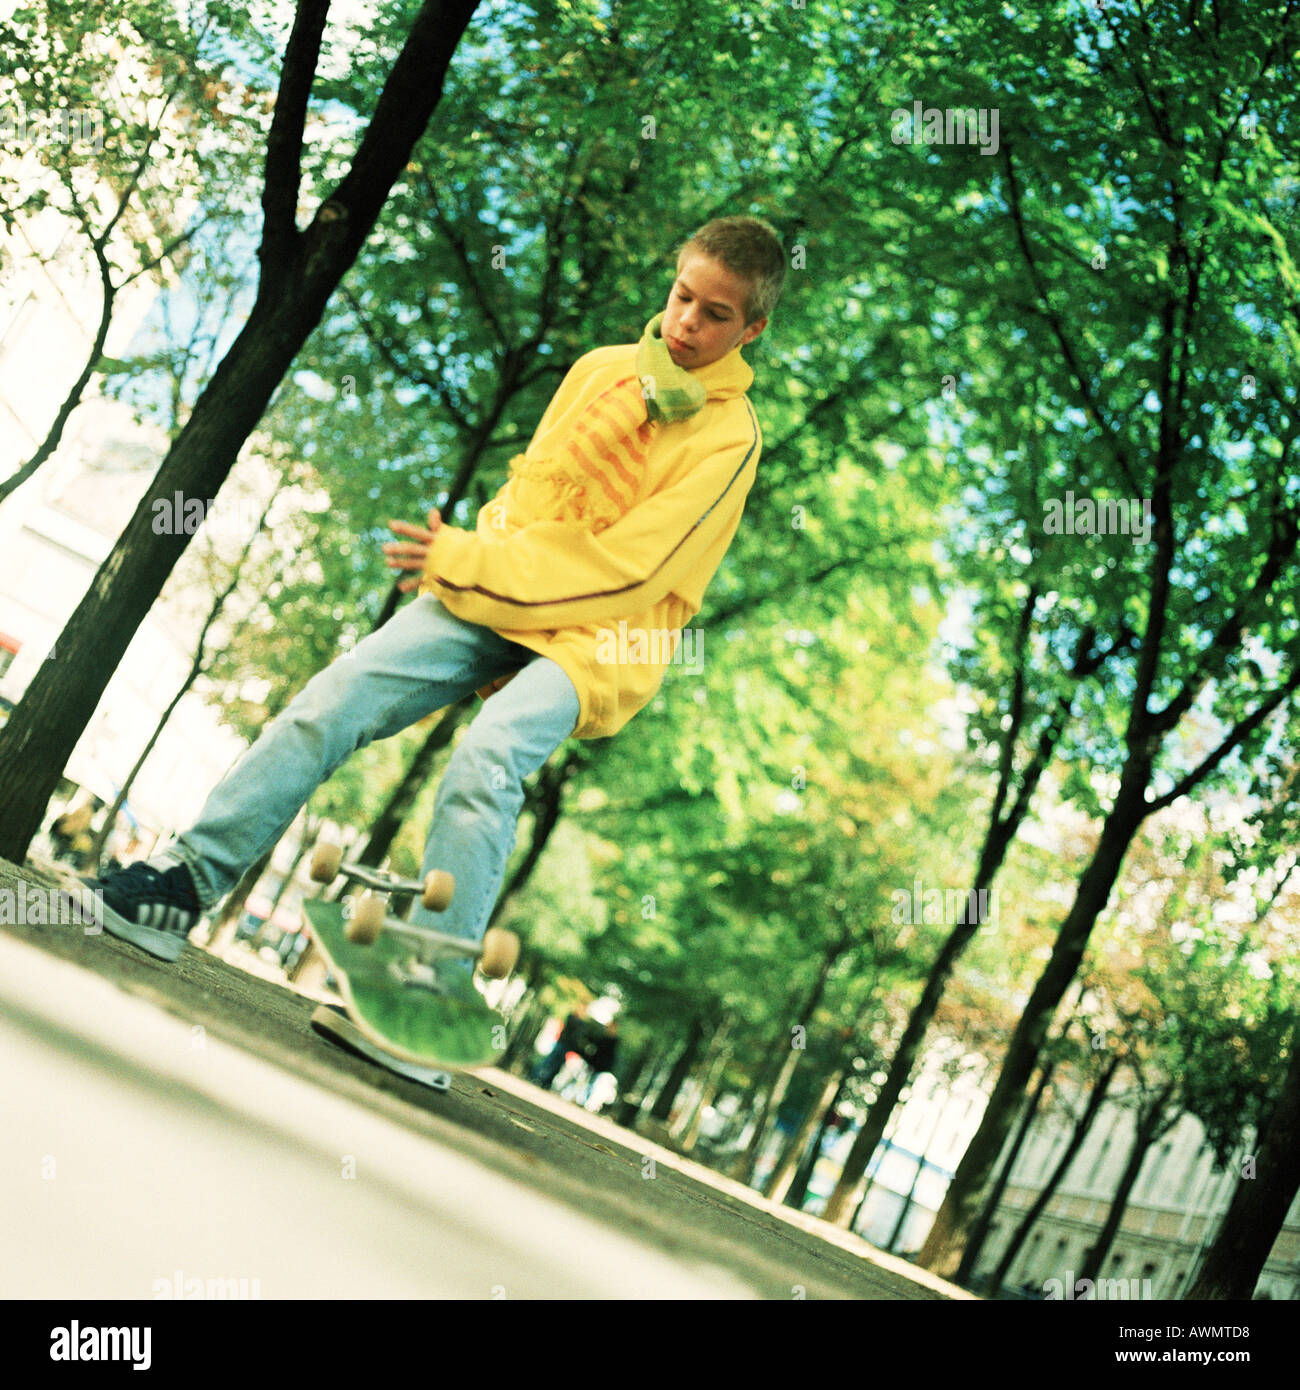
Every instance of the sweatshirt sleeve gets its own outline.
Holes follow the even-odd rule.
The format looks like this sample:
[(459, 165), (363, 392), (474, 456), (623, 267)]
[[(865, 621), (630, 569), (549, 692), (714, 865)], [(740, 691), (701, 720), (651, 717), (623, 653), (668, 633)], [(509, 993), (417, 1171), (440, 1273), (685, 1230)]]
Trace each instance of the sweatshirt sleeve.
[(759, 440), (756, 427), (751, 441), (722, 448), (702, 460), (681, 481), (647, 498), (598, 534), (581, 524), (549, 520), (534, 522), (501, 539), (447, 527), (440, 529), (428, 553), (423, 586), (440, 598), (453, 613), (468, 621), (501, 630), (545, 630), (635, 615), (651, 608), (673, 591), (702, 594), (736, 528), (756, 468)]

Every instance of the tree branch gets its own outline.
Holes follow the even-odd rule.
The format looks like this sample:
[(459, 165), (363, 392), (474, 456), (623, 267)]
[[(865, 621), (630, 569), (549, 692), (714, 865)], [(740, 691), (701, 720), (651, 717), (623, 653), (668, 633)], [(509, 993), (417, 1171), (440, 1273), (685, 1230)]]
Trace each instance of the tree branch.
[(398, 356), (388, 340), (371, 321), (352, 291), (345, 286), (341, 292), (355, 314), (365, 336), (387, 364), (398, 376), (422, 386), (430, 392), (462, 431), (467, 433), (472, 429), (468, 416), (451, 400), (444, 373), (430, 372), (423, 367)]
[(298, 234), (296, 218), (301, 178), (301, 154), (308, 102), (315, 76), (330, 0), (299, 0), (284, 59), (271, 127), (268, 134), (262, 206), (264, 214), (263, 236), (259, 251), (263, 284), (280, 278), (290, 261)]
[(1030, 243), (1023, 210), (1019, 185), (1013, 165), (1010, 142), (1004, 142), (1002, 149), (1007, 175), (1010, 209), (1017, 240), (1032, 279), (1041, 309), (1064, 357), (1087, 413), (1100, 431), (1120, 471), (1136, 496), (1140, 491), (1118, 433), (1104, 417), (1101, 406), (1071, 342), (1067, 337), (1059, 315), (1052, 307), (1046, 284)]
[(1193, 789), (1208, 776), (1211, 772), (1300, 686), (1300, 664), (1297, 665), (1288, 680), (1268, 697), (1248, 718), (1239, 722), (1212, 752), (1162, 796), (1146, 803), (1146, 814), (1152, 814), (1164, 808)]
[(439, 201), (437, 188), (428, 170), (423, 170), (424, 182), (435, 221), (452, 250), (484, 318), (490, 327), (500, 348), (504, 350), (510, 346), (512, 340), (481, 280), (470, 256), (467, 240), (460, 232)]
[(1192, 705), (1206, 683), (1221, 669), (1229, 654), (1237, 649), (1252, 611), (1264, 600), (1295, 553), (1300, 539), (1300, 524), (1295, 513), (1286, 505), (1283, 474), (1274, 483), (1272, 520), (1273, 525), (1268, 548), (1262, 565), (1246, 596), (1222, 622), (1208, 648), (1200, 654), (1194, 669), (1176, 696), (1160, 711), (1150, 716), (1149, 727), (1162, 734), (1173, 728)]

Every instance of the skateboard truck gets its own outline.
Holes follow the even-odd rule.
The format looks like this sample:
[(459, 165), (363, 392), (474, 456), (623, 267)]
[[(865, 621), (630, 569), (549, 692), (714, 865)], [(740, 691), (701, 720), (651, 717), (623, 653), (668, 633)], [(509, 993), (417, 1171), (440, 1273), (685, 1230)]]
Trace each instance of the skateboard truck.
[(443, 870), (432, 870), (421, 880), (408, 879), (354, 863), (344, 863), (342, 846), (322, 839), (314, 846), (309, 869), (311, 880), (327, 885), (341, 874), (371, 890), (361, 895), (345, 928), (346, 938), (359, 945), (372, 945), (382, 933), (410, 939), (422, 956), (457, 955), (477, 960), (485, 976), (495, 979), (507, 977), (517, 960), (521, 944), (515, 934), (500, 928), (489, 928), (480, 944), (401, 921), (387, 914), (387, 895), (396, 892), (419, 894), (422, 905), (431, 911), (445, 911), (455, 892), (454, 876)]

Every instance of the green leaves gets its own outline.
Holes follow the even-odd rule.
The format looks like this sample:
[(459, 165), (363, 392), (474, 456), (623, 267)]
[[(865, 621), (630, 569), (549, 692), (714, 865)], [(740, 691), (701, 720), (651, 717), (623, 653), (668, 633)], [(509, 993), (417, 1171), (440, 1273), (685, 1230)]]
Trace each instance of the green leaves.
[[(1282, 679), (1298, 657), (1295, 555), (1270, 549), (1294, 512), (1297, 259), (1293, 72), (1272, 61), (1283, 8), (1265, 3), (1210, 41), (1211, 17), (1163, 6), (1148, 44), (1128, 12), (1053, 3), (1025, 14), (991, 0), (916, 16), (904, 5), (666, 3), (652, 11), (576, 2), (483, 8), (460, 50), (441, 103), (362, 255), (284, 384), (266, 428), (312, 493), (260, 609), (225, 655), (232, 719), (244, 731), (375, 620), (390, 581), (378, 550), (390, 515), (419, 517), (451, 491), (461, 525), (500, 485), (570, 363), (593, 346), (632, 341), (666, 297), (678, 244), (710, 215), (754, 211), (778, 225), (791, 258), (784, 299), (750, 350), (765, 451), (740, 531), (705, 603), (703, 670), (675, 673), (625, 737), (593, 751), (521, 911), (538, 949), (559, 967), (616, 984), (643, 1018), (670, 1026), (686, 1006), (739, 1011), (754, 1047), (778, 1025), (841, 931), (849, 940), (819, 1017), (826, 1030), (869, 1004), (865, 980), (882, 984), (872, 1024), (886, 1043), (933, 955), (937, 924), (892, 922), (891, 893), (915, 882), (919, 864), (946, 885), (968, 884), (1009, 721), (1021, 719), (1011, 767), (1023, 772), (1056, 719), (1066, 722), (1044, 789), (1063, 815), (1105, 816), (1145, 678), (1144, 717), (1161, 712), (1198, 680), (1190, 718), (1156, 750), (1156, 782), (1169, 787)], [(106, 123), (100, 156), (49, 146), (46, 181), (33, 196), (0, 183), (0, 212), (9, 224), (51, 210), (96, 236), (91, 187), (125, 187), (143, 158), (142, 207), (155, 216), (192, 205), (214, 222), (155, 316), (156, 335), (96, 364), (143, 413), (181, 418), (241, 315), (261, 223), (254, 192), (284, 16), (273, 8), (210, 4), (193, 32), (167, 6), (137, 2), (93, 19), (72, 5), (21, 8), (7, 23), (34, 56), (0, 80), (32, 109), (92, 108)], [(1082, 863), (1043, 831), (1051, 849), (1014, 847), (1008, 858), (1007, 936), (979, 937), (948, 1023), (961, 1031), (1007, 1017)], [(310, 212), (345, 160), (416, 9), (415, 0), (387, 0), (363, 26), (335, 13), (314, 94), (301, 204)], [(1202, 787), (1258, 797), (1262, 810), (1239, 855), (1259, 867), (1294, 831), (1295, 717), (1288, 706), (1206, 777)], [(999, 113), (997, 151), (893, 141), (892, 111), (912, 104)], [(152, 121), (128, 65), (110, 102), (106, 38), (125, 40), (188, 115)], [(1189, 1016), (1255, 1002), (1183, 984)], [(1166, 492), (1172, 531), (1166, 583), (1153, 503)], [(234, 697), (252, 675), (269, 683), (258, 701)], [(159, 248), (128, 219), (136, 258)], [(394, 775), (401, 759), (383, 752), (367, 775)]]

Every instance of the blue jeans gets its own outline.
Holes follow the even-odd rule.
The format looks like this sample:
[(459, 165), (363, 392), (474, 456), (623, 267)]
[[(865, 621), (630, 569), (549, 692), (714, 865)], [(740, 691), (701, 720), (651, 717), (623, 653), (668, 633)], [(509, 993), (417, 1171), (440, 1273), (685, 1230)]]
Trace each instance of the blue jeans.
[(455, 876), (456, 890), (449, 909), (435, 914), (417, 904), (411, 921), (475, 941), (480, 940), (501, 886), (523, 802), (523, 783), (575, 728), (580, 712), (577, 692), (562, 667), (482, 627), (462, 621), (430, 595), (421, 595), (355, 648), (312, 679), (211, 793), (196, 824), (170, 845), (161, 860), (188, 864), (202, 905), (210, 908), (235, 885), (242, 873), (282, 837), (310, 795), (351, 753), (375, 740), (394, 735), (424, 717), (515, 670), (515, 678), (485, 701), (453, 751), (438, 790), (421, 872), (445, 868)]

